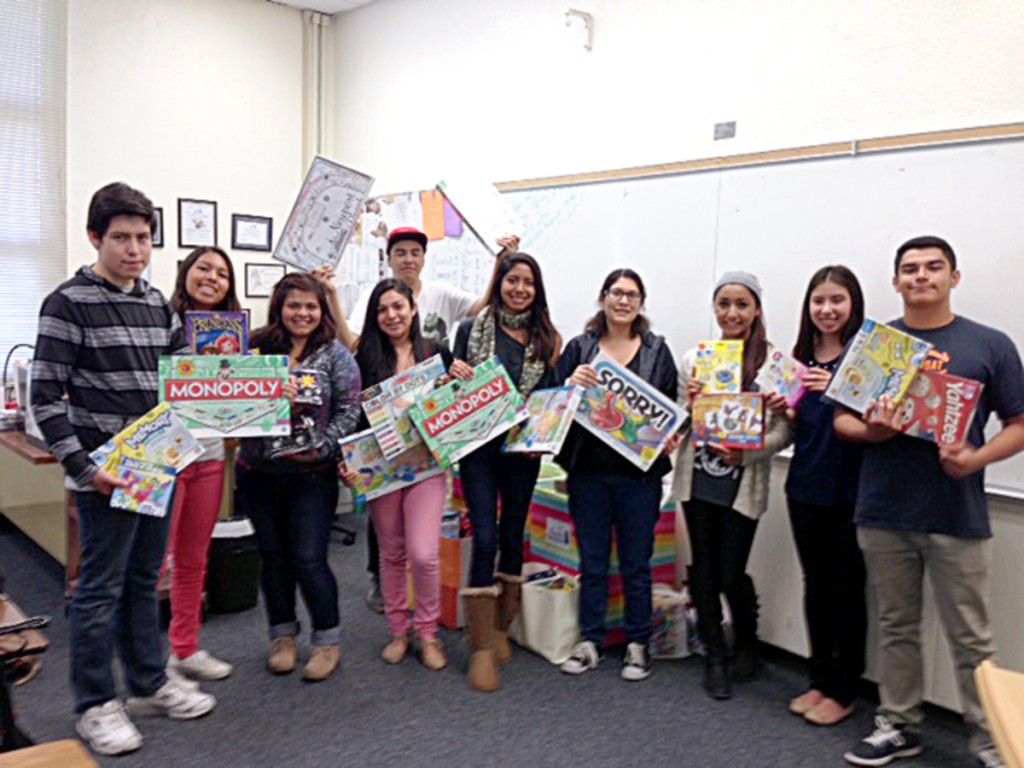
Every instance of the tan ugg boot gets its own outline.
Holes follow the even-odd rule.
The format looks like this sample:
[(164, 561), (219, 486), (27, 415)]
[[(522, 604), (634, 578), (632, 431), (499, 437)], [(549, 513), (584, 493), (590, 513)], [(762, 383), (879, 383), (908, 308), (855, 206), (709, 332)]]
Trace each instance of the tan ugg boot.
[(511, 662), (513, 653), (508, 637), (508, 629), (512, 622), (519, 613), (521, 604), (521, 588), (524, 580), (522, 576), (515, 576), (498, 572), (494, 576), (501, 584), (501, 591), (497, 600), (494, 649), (496, 663), (500, 666), (504, 666)]
[(319, 682), (328, 678), (338, 667), (340, 663), (340, 645), (326, 645), (324, 646), (314, 646), (311, 657), (304, 670), (304, 679), (311, 682)]
[(495, 622), (497, 599), (500, 590), (497, 586), (462, 589), (461, 595), (465, 603), (467, 622), (468, 644), (471, 651), (471, 656), (467, 680), (468, 687), (481, 692), (494, 692), (500, 688), (500, 677), (494, 654)]
[(287, 674), (293, 672), (299, 659), (295, 635), (275, 638), (267, 663), (269, 671), (277, 675)]

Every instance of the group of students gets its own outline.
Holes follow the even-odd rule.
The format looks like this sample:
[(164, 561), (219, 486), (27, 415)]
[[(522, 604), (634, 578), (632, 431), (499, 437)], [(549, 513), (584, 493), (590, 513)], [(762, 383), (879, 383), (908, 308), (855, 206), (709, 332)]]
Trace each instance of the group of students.
[[(577, 676), (599, 666), (605, 641), (609, 559), (614, 534), (624, 586), (626, 642), (621, 677), (636, 682), (651, 675), (651, 560), (664, 480), (675, 467), (671, 497), (683, 504), (691, 548), (689, 582), (705, 652), (704, 688), (715, 699), (729, 699), (733, 683), (758, 674), (758, 597), (746, 568), (759, 517), (766, 511), (773, 454), (794, 442), (786, 491), (796, 545), (805, 576), (805, 605), (811, 648), (809, 689), (789, 702), (790, 711), (823, 726), (849, 716), (864, 667), (867, 578), (878, 598), (880, 699), (875, 730), (844, 757), (857, 765), (880, 765), (920, 753), (922, 670), (919, 629), (923, 572), (929, 571), (953, 646), (972, 748), (984, 765), (998, 765), (970, 672), (994, 651), (987, 613), (991, 543), (981, 469), (1024, 448), (1024, 378), (1018, 353), (1006, 335), (952, 314), (949, 295), (961, 278), (951, 246), (936, 237), (909, 240), (897, 252), (893, 282), (905, 305), (897, 327), (935, 344), (930, 367), (983, 382), (984, 395), (967, 444), (944, 449), (897, 433), (893, 404), (883, 398), (861, 418), (822, 397), (847, 344), (864, 320), (864, 299), (857, 278), (843, 266), (822, 267), (809, 281), (793, 356), (810, 368), (804, 379), (808, 392), (793, 410), (778, 393), (765, 393), (765, 441), (759, 452), (693, 445), (686, 430), (671, 437), (660, 457), (644, 472), (575, 424), (556, 460), (567, 472), (568, 501), (581, 553), (580, 640), (560, 670)], [(205, 457), (179, 477), (171, 522), (172, 590), (171, 657), (165, 667), (154, 596), (169, 521), (109, 509), (109, 492), (121, 482), (90, 464), (86, 453), (156, 404), (156, 358), (185, 350), (181, 318), (186, 309), (238, 309), (230, 258), (217, 248), (198, 249), (184, 261), (170, 305), (140, 277), (149, 260), (153, 206), (145, 196), (121, 183), (95, 193), (86, 230), (99, 256), (43, 302), (33, 373), (33, 407), (48, 444), (64, 465), (82, 518), (83, 576), (71, 604), (72, 670), (79, 734), (99, 753), (135, 750), (143, 740), (128, 714), (197, 718), (213, 709), (214, 698), (183, 678), (218, 679), (231, 667), (198, 648), (199, 603), (209, 541), (224, 481), (224, 445), (210, 440)], [(703, 387), (693, 376), (696, 349), (685, 352), (678, 367), (664, 338), (650, 331), (644, 281), (632, 269), (616, 269), (600, 285), (597, 312), (566, 345), (551, 321), (540, 265), (512, 240), (503, 243), (486, 296), (475, 298), (448, 285), (420, 281), (428, 237), (414, 228), (391, 232), (386, 252), (394, 277), (380, 281), (345, 318), (330, 270), (288, 275), (274, 287), (266, 325), (253, 333), (252, 345), (264, 353), (288, 354), (292, 368), (315, 369), (323, 391), (320, 405), (294, 404), (321, 439), (305, 452), (275, 457), (262, 439), (244, 439), (238, 461), (237, 502), (253, 523), (262, 557), (261, 584), (271, 636), (270, 672), (288, 674), (299, 664), (296, 586), (313, 624), (306, 680), (326, 680), (340, 663), (337, 585), (326, 558), (340, 480), (351, 487), (358, 479), (340, 460), (339, 438), (368, 426), (359, 408), (359, 391), (439, 354), (450, 377), (469, 379), (475, 366), (496, 355), (523, 396), (550, 385), (595, 385), (594, 357), (603, 352), (687, 410)], [(468, 584), (463, 590), (470, 657), (467, 681), (479, 692), (500, 688), (499, 668), (513, 658), (506, 633), (520, 606), (525, 524), (541, 458), (501, 453), (502, 435), (461, 459), (459, 469), (475, 540)], [(439, 540), (447, 483), (442, 474), (369, 502), (389, 637), (380, 655), (386, 663), (399, 664), (415, 646), (429, 671), (448, 665), (437, 631), (440, 612)], [(756, 377), (771, 355), (758, 279), (747, 272), (726, 272), (710, 296), (722, 339), (743, 340), (742, 390), (757, 391)], [(127, 706), (116, 696), (111, 667), (115, 645), (124, 660)], [(987, 444), (982, 431), (993, 410), (1005, 424)], [(733, 618), (731, 648), (723, 625), (722, 594)], [(412, 619), (407, 599), (407, 563), (417, 592)], [(457, 322), (454, 350), (444, 343)]]

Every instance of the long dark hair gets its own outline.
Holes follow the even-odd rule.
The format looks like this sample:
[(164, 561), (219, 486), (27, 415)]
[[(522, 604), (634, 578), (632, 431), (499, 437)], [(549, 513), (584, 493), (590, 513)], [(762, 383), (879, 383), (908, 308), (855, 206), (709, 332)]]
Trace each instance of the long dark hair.
[(291, 335), (282, 323), (282, 310), (289, 294), (294, 291), (304, 291), (314, 294), (317, 298), (321, 313), (321, 322), (308, 339), (300, 359), (305, 359), (316, 350), (336, 338), (337, 328), (324, 288), (320, 282), (308, 274), (292, 273), (285, 276), (274, 287), (270, 301), (267, 324), (252, 334), (251, 347), (260, 349), (261, 354), (290, 354), (293, 345)]
[(498, 265), (497, 272), (490, 290), (485, 298), (486, 302), (495, 312), (503, 307), (501, 296), (501, 284), (507, 274), (517, 265), (524, 264), (531, 270), (534, 282), (535, 296), (533, 303), (528, 311), (530, 315), (528, 324), (529, 340), (535, 347), (535, 359), (542, 360), (552, 367), (557, 363), (561, 345), (561, 338), (551, 320), (540, 266), (536, 260), (528, 254), (519, 252), (504, 252)]
[(815, 346), (821, 336), (811, 317), (811, 295), (814, 289), (829, 280), (847, 290), (851, 300), (851, 311), (849, 319), (840, 331), (839, 338), (841, 343), (845, 345), (861, 326), (864, 320), (865, 306), (862, 290), (858, 280), (851, 270), (841, 265), (830, 265), (819, 269), (811, 278), (806, 291), (802, 309), (801, 320), (797, 340), (793, 349), (793, 357), (807, 365), (814, 360)]
[[(373, 385), (396, 374), (397, 357), (393, 342), (379, 327), (378, 314), (381, 296), (389, 291), (395, 291), (405, 298), (412, 309), (416, 307), (413, 291), (408, 285), (394, 278), (387, 278), (379, 282), (373, 289), (368, 299), (367, 312), (355, 354), (355, 358), (361, 374), (363, 387)], [(415, 361), (420, 363), (435, 353), (435, 346), (421, 334), (418, 314), (413, 317), (409, 333)]]
[[(643, 281), (636, 272), (628, 268), (621, 268), (612, 271), (605, 279), (599, 294), (598, 302), (602, 301), (607, 295), (616, 281), (622, 278), (630, 279), (635, 283), (641, 295), (641, 302), (646, 301), (646, 291)], [(603, 307), (588, 321), (585, 327), (585, 331), (595, 333), (601, 338), (608, 334), (608, 323)], [(649, 320), (641, 311), (634, 320), (631, 327), (631, 335), (635, 336), (643, 334), (650, 330), (651, 325)]]
[(210, 253), (220, 256), (226, 264), (229, 278), (229, 288), (223, 300), (213, 307), (213, 311), (241, 311), (241, 306), (236, 294), (235, 283), (235, 274), (231, 260), (226, 252), (217, 246), (202, 246), (192, 251), (184, 260), (179, 268), (174, 291), (170, 300), (170, 304), (173, 310), (184, 321), (184, 312), (198, 309), (193, 298), (187, 293), (186, 282), (188, 272), (203, 255)]
[(717, 297), (718, 292), (727, 285), (739, 285), (747, 290), (755, 302), (758, 312), (751, 325), (749, 337), (744, 340), (743, 349), (742, 386), (743, 391), (750, 391), (760, 369), (766, 360), (768, 344), (764, 311), (759, 297), (756, 292), (741, 283), (724, 283), (717, 288), (713, 295), (713, 302)]

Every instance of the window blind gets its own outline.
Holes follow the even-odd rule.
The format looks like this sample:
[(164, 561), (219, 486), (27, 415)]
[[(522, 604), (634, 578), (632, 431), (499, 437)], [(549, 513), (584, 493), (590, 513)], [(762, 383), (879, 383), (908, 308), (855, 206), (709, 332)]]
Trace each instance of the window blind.
[[(66, 3), (49, 0), (0, 0), (0, 266), (0, 363), (16, 343), (34, 343), (39, 309), (43, 298), (66, 278), (66, 174), (65, 147), (67, 15)], [(12, 359), (29, 359), (32, 352), (18, 349)]]

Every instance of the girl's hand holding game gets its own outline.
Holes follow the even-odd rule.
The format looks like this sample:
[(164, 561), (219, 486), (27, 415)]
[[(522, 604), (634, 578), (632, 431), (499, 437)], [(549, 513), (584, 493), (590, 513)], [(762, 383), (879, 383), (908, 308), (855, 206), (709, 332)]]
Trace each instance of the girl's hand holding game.
[(294, 376), (290, 378), (288, 383), (284, 384), (283, 389), (283, 396), (293, 405), (298, 394), (298, 387), (297, 380)]
[(128, 481), (114, 476), (102, 469), (100, 469), (97, 474), (91, 481), (91, 485), (102, 495), (110, 496), (116, 488), (125, 488), (129, 485)]
[(343, 462), (339, 464), (338, 475), (346, 487), (350, 488), (354, 488), (358, 485), (359, 479), (359, 473), (348, 469), (347, 465)]
[(722, 459), (724, 463), (731, 467), (739, 466), (742, 462), (742, 452), (734, 449), (727, 448), (713, 444), (708, 444), (707, 447), (710, 451)]
[(765, 407), (769, 410), (781, 414), (785, 414), (787, 407), (787, 402), (785, 396), (775, 393), (771, 393), (765, 396)]
[(569, 383), (587, 388), (596, 387), (598, 384), (598, 376), (595, 368), (588, 364), (580, 364), (574, 371), (569, 379)]
[(802, 381), (809, 392), (823, 392), (827, 389), (832, 377), (831, 373), (823, 369), (817, 368), (810, 368), (802, 375)]
[(455, 360), (450, 367), (449, 370), (450, 375), (455, 378), (466, 381), (472, 379), (474, 372), (473, 367), (466, 362), (461, 360)]
[(691, 406), (695, 397), (703, 391), (704, 387), (704, 383), (695, 378), (690, 378), (687, 384), (686, 394), (689, 405)]
[(321, 283), (325, 290), (329, 294), (335, 294), (337, 289), (334, 270), (328, 266), (322, 266), (311, 270), (310, 274)]
[(879, 400), (869, 406), (864, 416), (865, 421), (872, 431), (881, 436), (891, 437), (899, 431), (894, 427), (896, 409), (890, 396), (884, 394)]

